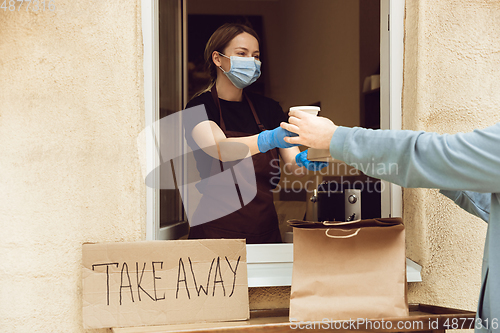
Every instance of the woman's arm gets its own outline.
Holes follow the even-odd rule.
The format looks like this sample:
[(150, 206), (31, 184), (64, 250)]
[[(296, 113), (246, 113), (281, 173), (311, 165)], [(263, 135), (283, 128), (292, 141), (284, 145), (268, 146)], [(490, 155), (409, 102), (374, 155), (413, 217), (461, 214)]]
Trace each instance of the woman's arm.
[(192, 136), (197, 145), (206, 153), (212, 157), (220, 160), (223, 162), (233, 161), (254, 155), (260, 152), (258, 148), (258, 134), (245, 137), (231, 138), (227, 138), (225, 134), (215, 122), (209, 120), (201, 122), (194, 127), (192, 131)]
[(278, 148), (288, 148), (296, 146), (298, 144), (289, 144), (282, 139), (293, 134), (279, 127), (272, 130), (265, 130), (257, 134), (244, 137), (227, 138), (224, 133), (215, 122), (209, 120), (198, 123), (193, 129), (191, 133), (193, 139), (199, 147), (212, 157), (225, 162), (233, 161), (245, 158), (256, 154), (260, 152), (266, 152), (271, 149)]

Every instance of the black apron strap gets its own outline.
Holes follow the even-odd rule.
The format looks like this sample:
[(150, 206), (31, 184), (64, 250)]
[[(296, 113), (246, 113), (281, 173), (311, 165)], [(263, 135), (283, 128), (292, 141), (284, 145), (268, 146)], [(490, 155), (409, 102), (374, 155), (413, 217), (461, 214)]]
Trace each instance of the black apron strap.
[(215, 104), (217, 107), (219, 111), (220, 123), (220, 127), (224, 133), (225, 131), (226, 133), (226, 129), (224, 121), (222, 115), (220, 103), (217, 92), (216, 88), (216, 84), (214, 84), (211, 89), (211, 93)]
[(258, 126), (260, 131), (264, 131), (265, 129), (265, 128), (260, 121), (260, 120), (256, 112), (252, 102), (251, 101), (248, 97), (247, 94), (244, 93), (244, 96), (249, 104), (250, 107), (253, 114), (255, 120)]

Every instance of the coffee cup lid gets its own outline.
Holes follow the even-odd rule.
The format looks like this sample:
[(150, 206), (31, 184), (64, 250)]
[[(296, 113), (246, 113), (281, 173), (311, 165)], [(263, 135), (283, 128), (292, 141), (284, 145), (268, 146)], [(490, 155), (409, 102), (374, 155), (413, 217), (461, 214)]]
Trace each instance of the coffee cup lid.
[(318, 113), (321, 109), (320, 107), (316, 106), (297, 106), (293, 107), (290, 107), (289, 111), (299, 110), (300, 111), (318, 111)]

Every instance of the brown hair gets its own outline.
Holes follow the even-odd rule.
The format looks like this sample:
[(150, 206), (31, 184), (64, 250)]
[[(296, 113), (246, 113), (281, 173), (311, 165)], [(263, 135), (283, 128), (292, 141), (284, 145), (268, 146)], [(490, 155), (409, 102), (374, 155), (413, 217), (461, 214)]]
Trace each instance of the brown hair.
[(211, 79), (211, 85), (216, 81), (217, 75), (217, 68), (212, 59), (212, 52), (217, 51), (223, 53), (224, 50), (231, 41), (234, 38), (240, 34), (245, 32), (251, 35), (256, 38), (260, 45), (260, 41), (256, 32), (250, 27), (246, 25), (238, 23), (226, 23), (219, 27), (212, 35), (206, 45), (204, 55), (206, 68), (210, 75)]

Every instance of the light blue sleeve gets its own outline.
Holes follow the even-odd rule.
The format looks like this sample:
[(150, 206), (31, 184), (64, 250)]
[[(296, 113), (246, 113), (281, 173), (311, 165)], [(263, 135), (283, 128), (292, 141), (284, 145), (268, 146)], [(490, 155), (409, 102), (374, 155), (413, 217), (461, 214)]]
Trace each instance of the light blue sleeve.
[(358, 128), (339, 127), (335, 132), (330, 143), (330, 152), (333, 157), (343, 161), (370, 176), (382, 179), (409, 188), (437, 188), (447, 190), (463, 190), (484, 193), (500, 193), (500, 123), (482, 130), (475, 130), (469, 133), (460, 133), (453, 135), (399, 130), (373, 130)]
[(470, 213), (481, 218), (486, 222), (490, 221), (489, 220), (491, 201), (491, 193), (482, 193), (467, 191), (460, 191), (440, 190), (440, 194), (441, 193), (452, 200), (460, 207)]

